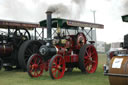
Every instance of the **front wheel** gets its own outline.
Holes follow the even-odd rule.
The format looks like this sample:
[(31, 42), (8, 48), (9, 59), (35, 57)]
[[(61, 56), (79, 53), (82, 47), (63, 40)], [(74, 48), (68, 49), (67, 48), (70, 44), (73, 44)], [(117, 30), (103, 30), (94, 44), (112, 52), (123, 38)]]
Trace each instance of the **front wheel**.
[(60, 55), (55, 55), (55, 57), (54, 55), (50, 61), (49, 66), (49, 72), (52, 79), (59, 79), (63, 77), (64, 76), (65, 68), (65, 63), (64, 58)]
[(38, 77), (42, 75), (44, 67), (44, 63), (40, 55), (36, 54), (33, 54), (29, 59), (27, 63), (27, 71), (30, 77)]

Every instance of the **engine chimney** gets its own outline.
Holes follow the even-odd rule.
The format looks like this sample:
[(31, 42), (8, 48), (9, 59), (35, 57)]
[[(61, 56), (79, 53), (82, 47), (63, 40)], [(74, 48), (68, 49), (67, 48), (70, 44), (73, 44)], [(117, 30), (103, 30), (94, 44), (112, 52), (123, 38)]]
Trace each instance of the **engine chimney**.
[(51, 40), (52, 37), (51, 32), (52, 28), (51, 30), (52, 21), (51, 20), (52, 16), (52, 12), (50, 11), (48, 11), (46, 12), (47, 16), (47, 36), (48, 40)]

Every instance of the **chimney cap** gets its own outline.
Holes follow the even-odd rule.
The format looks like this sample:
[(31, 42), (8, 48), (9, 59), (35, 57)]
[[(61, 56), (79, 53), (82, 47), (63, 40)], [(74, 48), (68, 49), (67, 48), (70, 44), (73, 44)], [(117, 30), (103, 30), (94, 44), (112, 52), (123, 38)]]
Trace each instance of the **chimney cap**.
[(46, 11), (46, 13), (54, 13), (51, 11)]

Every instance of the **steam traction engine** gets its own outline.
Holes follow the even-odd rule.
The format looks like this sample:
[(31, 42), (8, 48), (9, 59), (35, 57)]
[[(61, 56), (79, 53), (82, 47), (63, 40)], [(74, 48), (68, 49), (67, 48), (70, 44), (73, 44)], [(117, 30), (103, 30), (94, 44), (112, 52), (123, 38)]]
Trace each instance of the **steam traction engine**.
[(29, 23), (13, 21), (1, 20), (0, 21), (0, 70), (3, 66), (5, 69), (6, 70), (12, 70), (14, 68), (19, 68), (26, 69), (26, 65), (27, 61), (31, 54), (32, 53), (38, 53), (35, 51), (32, 50), (34, 49), (38, 49), (41, 45), (41, 44), (38, 40), (34, 41), (36, 40), (31, 40), (31, 37), (29, 32), (33, 30), (35, 28), (39, 27), (39, 24)]
[[(69, 71), (71, 71), (74, 67), (78, 67), (82, 72), (93, 73), (95, 72), (97, 67), (98, 61), (98, 56), (95, 48), (93, 44), (94, 42), (95, 41), (91, 41), (87, 42), (87, 39), (84, 33), (83, 32), (79, 32), (79, 28), (80, 29), (85, 32), (84, 27), (89, 27), (91, 28), (90, 31), (86, 32), (87, 36), (92, 29), (93, 28), (103, 28), (103, 25), (91, 23), (81, 22), (63, 19), (57, 18), (51, 18), (51, 13), (53, 12), (48, 11), (47, 14), (47, 20), (44, 20), (40, 22), (40, 26), (45, 27), (47, 27), (47, 35), (46, 44), (42, 45), (40, 48), (38, 53), (32, 55), (29, 59), (27, 64), (27, 68), (28, 74), (32, 77), (40, 77), (44, 70), (47, 71), (49, 70), (50, 75), (52, 78), (53, 79), (59, 79), (63, 77), (66, 70)], [(56, 35), (52, 37), (52, 29), (56, 29), (53, 33), (56, 32)], [(74, 33), (73, 35), (69, 33)], [(70, 29), (70, 32), (69, 31)]]

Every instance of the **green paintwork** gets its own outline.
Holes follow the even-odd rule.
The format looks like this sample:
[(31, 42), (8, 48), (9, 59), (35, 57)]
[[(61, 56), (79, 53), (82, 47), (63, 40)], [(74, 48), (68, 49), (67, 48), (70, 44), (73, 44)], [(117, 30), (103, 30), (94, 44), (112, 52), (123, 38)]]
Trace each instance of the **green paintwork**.
[(128, 22), (128, 15), (125, 15), (123, 16), (122, 17), (123, 22)]
[[(80, 27), (84, 27), (97, 28), (104, 28), (104, 25), (100, 24), (98, 24), (86, 22), (77, 21), (65, 19), (57, 18), (52, 18), (52, 28), (57, 28), (57, 26), (58, 26), (62, 29), (78, 29)], [(40, 26), (43, 27), (47, 27), (47, 21), (45, 20), (41, 21), (40, 22)], [(68, 23), (69, 23), (69, 24), (68, 25)], [(58, 25), (57, 25), (57, 24), (58, 24)]]
[[(55, 18), (53, 18), (52, 21), (52, 26), (53, 28), (57, 28), (57, 23), (59, 27), (62, 28), (72, 28), (69, 26), (67, 26), (66, 21), (65, 19)], [(43, 27), (47, 27), (47, 21), (45, 20), (41, 21), (40, 22), (40, 26)]]

